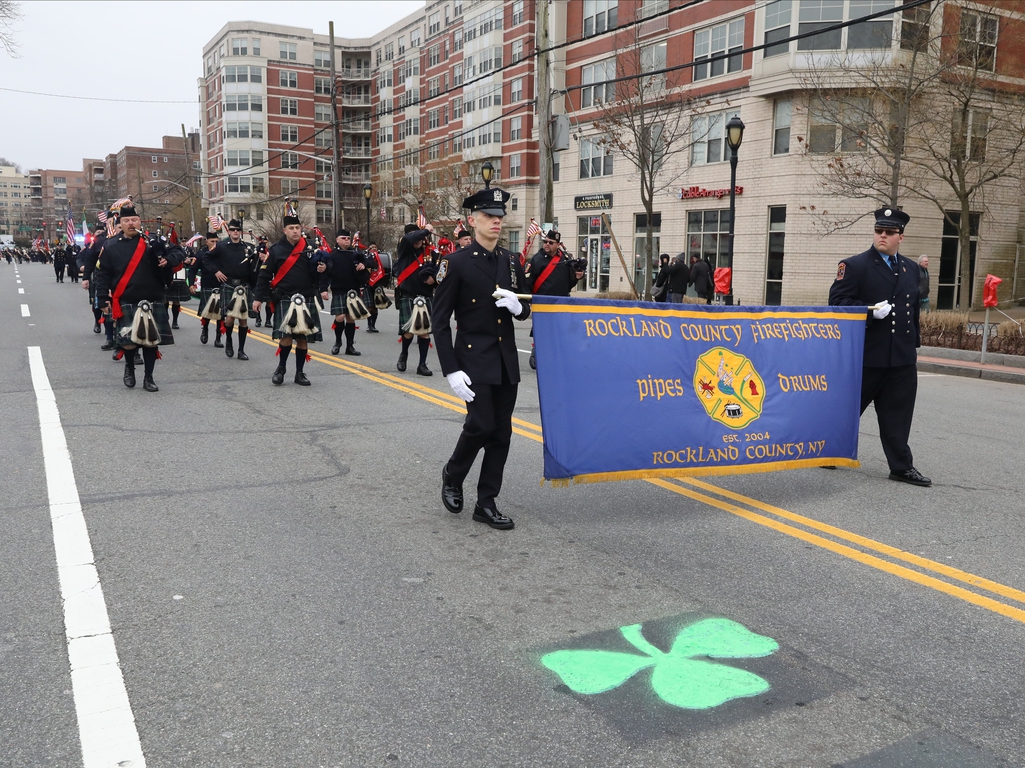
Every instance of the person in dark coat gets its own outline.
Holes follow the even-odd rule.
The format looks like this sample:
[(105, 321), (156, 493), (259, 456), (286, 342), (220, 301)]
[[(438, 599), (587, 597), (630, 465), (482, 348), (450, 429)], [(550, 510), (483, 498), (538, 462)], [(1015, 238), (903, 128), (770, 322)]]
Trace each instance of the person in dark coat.
[[(530, 304), (521, 303), (515, 294), (527, 292), (528, 288), (518, 255), (498, 246), (509, 192), (489, 187), (464, 200), (475, 235), (470, 245), (442, 258), (437, 272), (438, 286), (434, 302), (433, 331), (441, 367), (454, 393), (466, 402), (467, 414), (457, 445), (442, 471), (442, 501), (451, 513), (463, 511), (463, 483), (480, 450), (484, 451), (478, 483), (473, 519), (497, 529), (513, 529), (513, 520), (499, 511), (495, 503), (501, 487), (512, 434), (512, 418), (520, 375), (512, 319), (524, 320), (530, 315)], [(459, 327), (454, 339), (451, 326), (453, 315)]]
[[(541, 248), (526, 265), (525, 272), (529, 294), (556, 296), (569, 296), (572, 289), (585, 274), (584, 270), (578, 260), (569, 259), (567, 254), (561, 243), (561, 234), (552, 228), (542, 239)], [(535, 349), (532, 343), (529, 364), (532, 369), (536, 367)], [(529, 336), (534, 337), (532, 328)]]
[[(232, 337), (235, 321), (238, 320), (238, 348), (237, 359), (244, 361), (250, 359), (244, 350), (248, 331), (248, 317), (253, 298), (253, 291), (260, 265), (255, 246), (242, 240), (242, 226), (239, 220), (233, 219), (228, 222), (228, 240), (215, 242), (216, 247), (206, 254), (206, 268), (212, 271), (221, 291), (221, 324), (224, 329), (226, 357), (232, 358), (235, 354)], [(240, 288), (245, 289), (245, 316), (239, 319), (228, 314), (235, 291)]]
[(433, 375), (427, 365), (427, 356), (430, 346), (430, 334), (415, 333), (411, 326), (416, 299), (422, 298), (426, 305), (426, 311), (432, 314), (432, 302), (436, 281), (437, 265), (433, 263), (428, 248), (428, 239), (435, 231), (431, 224), (422, 229), (413, 224), (406, 224), (403, 237), (397, 243), (396, 258), (393, 270), (396, 280), (395, 296), (399, 311), (399, 332), (401, 340), (401, 349), (396, 368), (401, 372), (406, 371), (408, 353), (414, 334), (418, 339), (419, 362), (416, 373), (425, 376)]
[[(144, 365), (143, 389), (149, 392), (160, 391), (152, 379), (159, 346), (172, 345), (174, 341), (164, 301), (164, 292), (173, 271), (183, 260), (181, 248), (157, 238), (147, 240), (141, 230), (141, 219), (133, 206), (129, 203), (122, 206), (119, 213), (122, 232), (104, 242), (95, 272), (97, 296), (111, 308), (110, 315), (116, 324), (115, 342), (125, 358), (124, 384), (131, 389), (136, 384), (134, 350), (141, 345)], [(137, 340), (144, 335), (145, 341)]]
[(932, 483), (914, 467), (912, 453), (908, 444), (917, 392), (917, 349), (920, 345), (919, 304), (919, 269), (917, 263), (897, 253), (910, 216), (894, 208), (883, 208), (875, 211), (875, 232), (873, 248), (839, 262), (836, 278), (829, 292), (829, 305), (868, 307), (861, 398), (861, 413), (872, 402), (875, 406), (882, 445), (890, 470), (889, 479), (927, 487)]
[(668, 302), (676, 304), (683, 303), (683, 298), (686, 293), (688, 282), (690, 275), (690, 269), (686, 262), (686, 255), (682, 253), (671, 259), (665, 269), (667, 273), (669, 282), (668, 291), (669, 297)]
[[(296, 370), (294, 382), (302, 386), (310, 386), (310, 382), (304, 371), (309, 343), (322, 340), (320, 313), (317, 297), (321, 273), (327, 271), (327, 265), (315, 257), (312, 243), (304, 237), (300, 220), (290, 207), (283, 219), (284, 236), (270, 248), (267, 260), (260, 267), (253, 310), (258, 314), (264, 302), (274, 302), (273, 338), (279, 340), (278, 364), (272, 376), (272, 383), (279, 386), (283, 383), (289, 354), (295, 341)], [(304, 308), (299, 308), (299, 313), (303, 315), (308, 333), (286, 332), (283, 328), (291, 304), (297, 296), (302, 296)]]
[(79, 271), (77, 267), (77, 257), (78, 247), (69, 242), (64, 249), (66, 272), (72, 283), (78, 283)]
[(60, 248), (56, 248), (53, 254), (53, 265), (57, 283), (63, 283), (66, 266), (66, 259), (64, 250)]
[(690, 274), (688, 280), (688, 285), (693, 285), (698, 296), (705, 299), (707, 304), (711, 304), (714, 293), (714, 283), (711, 276), (711, 271), (708, 262), (701, 259), (698, 255), (694, 254), (691, 258)]
[[(93, 274), (99, 253), (106, 238), (105, 226), (101, 224), (96, 227), (94, 233), (94, 238), (90, 244), (80, 252), (77, 258), (77, 264), (83, 288), (88, 294), (90, 306), (93, 312), (94, 320), (93, 332), (98, 334), (102, 332), (101, 323), (103, 316), (102, 305), (96, 302), (95, 282), (93, 280)], [(106, 323), (106, 342), (101, 348), (105, 350), (114, 349), (112, 323)]]
[(345, 355), (359, 356), (361, 353), (355, 349), (354, 342), (356, 327), (356, 319), (348, 315), (347, 296), (351, 290), (359, 294), (368, 277), (371, 264), (363, 253), (352, 249), (352, 236), (350, 230), (339, 228), (336, 234), (336, 246), (328, 256), (328, 269), (321, 277), (322, 298), (327, 299), (326, 293), (330, 288), (331, 312), (335, 319), (333, 326), (335, 333), (335, 343), (331, 350), (331, 355), (337, 355), (341, 349), (343, 333), (346, 341)]
[[(196, 262), (189, 277), (190, 283), (195, 285), (195, 275), (199, 276), (199, 288), (198, 293), (200, 314), (204, 311), (211, 297), (215, 292), (219, 293), (221, 289), (220, 280), (216, 277), (217, 267), (216, 260), (212, 256), (220, 241), (217, 232), (206, 232), (204, 244), (196, 254)], [(203, 345), (208, 342), (210, 317), (201, 317), (201, 330), (200, 340)], [(223, 325), (220, 320), (215, 320), (215, 336), (214, 347), (223, 349), (222, 334)]]
[(920, 312), (926, 314), (930, 311), (930, 287), (929, 260), (928, 256), (924, 254), (919, 257), (918, 264), (920, 272), (919, 285), (919, 300)]

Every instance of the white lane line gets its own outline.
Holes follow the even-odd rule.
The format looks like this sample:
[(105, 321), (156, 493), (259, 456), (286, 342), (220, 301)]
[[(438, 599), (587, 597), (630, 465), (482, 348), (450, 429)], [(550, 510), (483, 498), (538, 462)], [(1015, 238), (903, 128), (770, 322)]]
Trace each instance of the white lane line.
[(17, 279), (16, 282), (17, 284), (21, 284), (23, 282), (19, 279)]
[(31, 376), (36, 393), (51, 519), (63, 607), (73, 692), (79, 728), (84, 768), (107, 768), (111, 766), (144, 768), (145, 760), (127, 693), (74, 477), (72, 463), (56, 402), (45, 368), (39, 347), (28, 347)]
[(24, 288), (19, 288), (18, 291), (19, 294), (24, 294)]
[(26, 304), (21, 304), (21, 317), (29, 317), (30, 315), (29, 306)]

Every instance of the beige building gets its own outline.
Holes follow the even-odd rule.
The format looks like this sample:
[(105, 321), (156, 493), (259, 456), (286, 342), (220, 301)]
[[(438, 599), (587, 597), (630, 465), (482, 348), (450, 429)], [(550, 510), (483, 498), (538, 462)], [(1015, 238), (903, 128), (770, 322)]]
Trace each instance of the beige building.
[(30, 201), (30, 174), (22, 173), (14, 166), (0, 165), (0, 235), (11, 236), (19, 245), (28, 245), (33, 235), (29, 213)]

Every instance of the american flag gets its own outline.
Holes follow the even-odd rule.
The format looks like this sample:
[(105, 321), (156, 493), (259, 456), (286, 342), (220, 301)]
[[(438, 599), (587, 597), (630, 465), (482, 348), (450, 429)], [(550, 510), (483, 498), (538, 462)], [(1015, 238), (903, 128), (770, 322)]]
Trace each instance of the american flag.
[(533, 217), (530, 218), (530, 223), (526, 231), (526, 238), (529, 240), (535, 236), (541, 233), (541, 228)]
[(425, 229), (428, 225), (428, 221), (422, 203), (418, 208), (418, 212), (416, 224), (421, 229)]
[(71, 206), (69, 203), (69, 208), (66, 220), (66, 226), (65, 231), (67, 238), (69, 244), (74, 243), (75, 239), (75, 228), (73, 211)]
[(108, 217), (107, 211), (103, 210), (105, 211), (100, 211), (97, 215), (97, 219), (100, 223), (104, 223), (107, 221)]
[(198, 233), (196, 233), (184, 243), (187, 246), (192, 246), (204, 239), (202, 235)]
[(218, 215), (214, 215), (209, 217), (208, 218), (211, 230), (211, 231), (216, 232), (222, 228), (224, 222), (222, 218)]

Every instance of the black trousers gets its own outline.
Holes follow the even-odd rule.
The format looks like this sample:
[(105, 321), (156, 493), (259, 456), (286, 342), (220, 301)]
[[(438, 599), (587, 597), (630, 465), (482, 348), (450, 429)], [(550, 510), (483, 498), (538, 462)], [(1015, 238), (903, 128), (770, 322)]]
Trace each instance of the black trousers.
[(448, 473), (451, 480), (461, 485), (482, 448), (484, 452), (477, 488), (477, 504), (484, 507), (495, 509), (495, 500), (501, 489), (505, 465), (508, 455), (512, 432), (511, 420), (517, 396), (518, 384), (485, 385), (487, 384), (470, 385), (476, 399), (466, 404), (467, 414), (462, 431), (453, 453), (448, 462)]
[(861, 399), (861, 414), (870, 403), (874, 403), (879, 427), (882, 446), (891, 472), (899, 472), (913, 467), (913, 456), (908, 444), (917, 393), (917, 365), (910, 365), (884, 368), (864, 366)]

